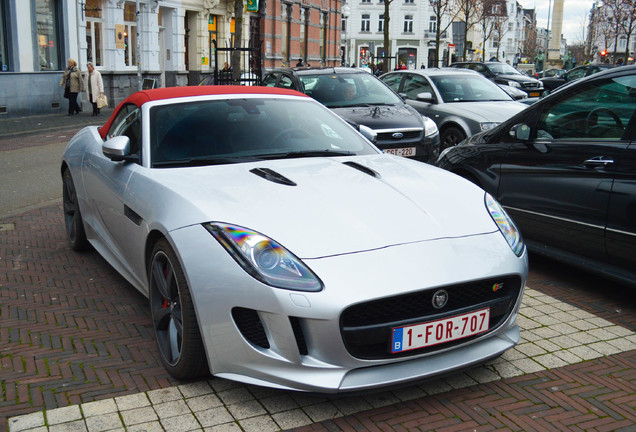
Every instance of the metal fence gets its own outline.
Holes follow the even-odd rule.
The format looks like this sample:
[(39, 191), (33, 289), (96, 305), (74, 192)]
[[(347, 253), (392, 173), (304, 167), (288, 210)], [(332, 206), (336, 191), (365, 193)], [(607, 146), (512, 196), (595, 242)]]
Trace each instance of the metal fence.
[[(246, 48), (234, 48), (230, 47), (222, 48), (217, 48), (217, 41), (213, 40), (215, 54), (214, 52), (215, 61), (214, 80), (216, 85), (261, 85), (262, 78), (261, 55), (261, 48), (252, 47)], [(237, 50), (240, 54), (240, 60), (237, 66), (242, 68), (236, 80), (232, 71), (225, 68), (226, 63), (228, 66), (232, 64), (231, 60), (233, 55)]]

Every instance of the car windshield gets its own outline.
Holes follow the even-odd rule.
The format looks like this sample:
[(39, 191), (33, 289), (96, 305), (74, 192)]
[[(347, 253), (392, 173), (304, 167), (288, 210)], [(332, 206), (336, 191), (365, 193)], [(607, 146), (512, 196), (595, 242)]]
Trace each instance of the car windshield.
[(151, 107), (150, 115), (151, 165), (157, 167), (192, 166), (244, 162), (273, 158), (307, 157), (373, 154), (377, 151), (352, 128), (329, 110), (312, 100), (295, 100), (282, 98), (247, 97), (180, 103), (168, 103)]
[(495, 63), (493, 64), (488, 64), (487, 66), (492, 73), (496, 75), (523, 75), (516, 69), (509, 65), (502, 63)]
[(430, 76), (431, 80), (439, 92), (444, 102), (448, 103), (455, 102), (503, 101), (508, 101), (512, 100), (510, 96), (498, 86), (491, 81), (480, 75), (467, 75), (455, 76), (449, 74), (445, 75)]
[(373, 106), (402, 104), (403, 102), (396, 94), (377, 78), (366, 72), (344, 74), (340, 73), (330, 74), (303, 74), (299, 77), (305, 89), (305, 93), (329, 108), (335, 108), (359, 106)]

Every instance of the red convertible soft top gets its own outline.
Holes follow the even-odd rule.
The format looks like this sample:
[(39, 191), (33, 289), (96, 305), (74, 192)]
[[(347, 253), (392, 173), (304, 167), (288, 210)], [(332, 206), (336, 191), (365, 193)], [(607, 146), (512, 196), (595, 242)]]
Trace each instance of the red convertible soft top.
[(116, 108), (109, 119), (99, 130), (100, 136), (105, 139), (114, 120), (123, 105), (131, 103), (140, 107), (147, 102), (166, 99), (197, 96), (216, 95), (253, 94), (307, 96), (299, 92), (292, 90), (272, 87), (250, 86), (187, 86), (182, 87), (171, 87), (139, 91), (134, 93), (122, 101)]

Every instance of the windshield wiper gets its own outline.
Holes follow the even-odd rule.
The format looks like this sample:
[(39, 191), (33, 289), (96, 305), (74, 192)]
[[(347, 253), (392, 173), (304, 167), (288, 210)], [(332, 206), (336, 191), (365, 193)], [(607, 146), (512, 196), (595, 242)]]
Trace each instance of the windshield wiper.
[(185, 159), (162, 161), (153, 162), (153, 167), (173, 167), (196, 166), (216, 165), (229, 164), (257, 161), (262, 159), (255, 157), (217, 157), (203, 156), (201, 157), (197, 157)]
[(344, 156), (349, 156), (357, 154), (349, 151), (320, 150), (306, 150), (304, 151), (296, 151), (280, 153), (276, 153), (259, 155), (260, 158), (265, 159), (281, 159), (288, 158), (311, 157), (321, 157)]

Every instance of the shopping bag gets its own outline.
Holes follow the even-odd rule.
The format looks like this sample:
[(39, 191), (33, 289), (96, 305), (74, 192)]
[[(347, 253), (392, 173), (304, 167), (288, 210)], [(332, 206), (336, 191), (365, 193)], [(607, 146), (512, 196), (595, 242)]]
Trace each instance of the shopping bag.
[(107, 98), (105, 94), (101, 93), (97, 98), (96, 103), (98, 109), (108, 106), (108, 102)]

